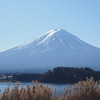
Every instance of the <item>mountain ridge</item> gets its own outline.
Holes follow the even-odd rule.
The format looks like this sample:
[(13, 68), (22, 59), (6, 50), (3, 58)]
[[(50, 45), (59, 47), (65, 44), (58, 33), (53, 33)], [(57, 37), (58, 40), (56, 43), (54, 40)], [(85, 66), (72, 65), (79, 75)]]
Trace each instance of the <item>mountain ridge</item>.
[[(34, 40), (26, 44), (25, 44), (24, 45), (22, 44), (22, 45), (15, 47), (21, 49), (21, 47), (25, 47), (26, 46), (27, 47), (28, 45), (33, 45), (35, 41), (36, 42), (37, 41), (38, 42), (39, 41), (39, 43), (37, 45), (44, 43), (46, 41), (48, 42), (47, 40), (48, 40), (48, 38), (52, 38), (53, 35), (56, 35), (56, 39), (59, 36), (59, 33), (60, 33), (60, 35), (63, 34), (63, 32), (68, 34), (67, 35), (72, 35), (71, 37), (73, 36), (75, 38), (74, 40), (76, 39), (76, 41), (75, 42), (78, 42), (79, 41), (80, 45), (84, 44), (89, 46), (89, 45), (92, 46), (92, 45), (89, 44), (84, 42), (85, 42), (76, 37), (76, 36), (64, 30), (64, 29), (53, 29), (53, 30), (51, 30), (43, 34), (43, 35), (40, 36)], [(61, 36), (60, 37), (62, 37), (62, 38), (59, 38), (59, 40), (58, 40), (59, 42), (63, 42), (63, 40), (66, 40), (64, 39), (66, 36), (65, 37), (64, 36), (63, 37)], [(73, 39), (69, 38), (69, 36), (67, 37), (67, 42), (71, 41), (70, 42), (74, 42)], [(40, 38), (44, 38), (44, 39), (41, 40), (41, 41), (39, 41)], [(53, 37), (52, 41), (54, 41), (55, 37)], [(44, 38), (45, 35), (47, 36)], [(45, 46), (47, 43), (45, 43)], [(93, 47), (98, 48), (94, 46)], [(64, 35), (66, 35), (64, 34)], [(51, 40), (49, 39), (49, 40)], [(77, 41), (77, 40), (79, 40)], [(68, 45), (67, 43), (66, 43)], [(68, 41), (69, 40), (69, 41)], [(80, 43), (81, 42), (81, 43)], [(63, 43), (62, 43), (63, 44)], [(72, 46), (71, 46), (72, 47)]]
[(0, 62), (0, 66), (2, 66), (1, 70), (2, 69), (39, 69), (50, 69), (59, 66), (79, 67), (91, 67), (94, 69), (100, 69), (99, 67), (100, 65), (99, 58), (100, 60), (100, 49), (90, 45), (81, 40), (74, 35), (68, 32), (63, 29), (55, 29), (47, 32), (37, 38), (31, 42), (27, 44), (21, 45), (11, 49), (4, 52), (0, 53), (0, 59), (2, 59)]

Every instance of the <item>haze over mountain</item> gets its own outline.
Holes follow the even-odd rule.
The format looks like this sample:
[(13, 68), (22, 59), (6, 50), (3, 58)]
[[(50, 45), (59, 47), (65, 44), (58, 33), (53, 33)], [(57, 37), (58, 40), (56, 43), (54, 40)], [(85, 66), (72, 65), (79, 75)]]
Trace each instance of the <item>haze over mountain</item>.
[(100, 70), (100, 48), (95, 47), (88, 44), (84, 42), (72, 34), (62, 29), (55, 29), (46, 33), (32, 41), (32, 42), (22, 45), (16, 47), (6, 51), (0, 53), (0, 70), (20, 70), (20, 71), (27, 70), (37, 71), (48, 70), (55, 67), (59, 66), (74, 67), (88, 67), (92, 68), (96, 70)]

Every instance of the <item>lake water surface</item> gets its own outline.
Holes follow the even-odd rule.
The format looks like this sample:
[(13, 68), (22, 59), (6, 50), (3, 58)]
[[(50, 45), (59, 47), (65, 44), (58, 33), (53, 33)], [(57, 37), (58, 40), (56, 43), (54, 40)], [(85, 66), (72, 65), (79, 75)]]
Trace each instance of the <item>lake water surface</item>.
[[(47, 85), (54, 90), (56, 87), (57, 93), (57, 95), (61, 95), (59, 94), (64, 92), (63, 88), (67, 86), (66, 84), (58, 84), (46, 83), (42, 83), (43, 85)], [(7, 88), (8, 87), (8, 83), (6, 82), (0, 82), (0, 87), (1, 93), (3, 93), (6, 87)], [(27, 87), (27, 85), (33, 86), (32, 85), (34, 84), (30, 83), (20, 83), (19, 88), (22, 86)], [(9, 88), (12, 89), (16, 84), (17, 83), (11, 82)]]

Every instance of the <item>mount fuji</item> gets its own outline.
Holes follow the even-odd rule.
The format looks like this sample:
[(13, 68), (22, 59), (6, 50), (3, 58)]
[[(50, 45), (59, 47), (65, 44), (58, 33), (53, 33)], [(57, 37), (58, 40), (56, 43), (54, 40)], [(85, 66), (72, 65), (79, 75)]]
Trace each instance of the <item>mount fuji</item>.
[(77, 37), (70, 33), (65, 30), (61, 29), (55, 29), (46, 33), (32, 41), (32, 42), (22, 45), (16, 47), (6, 51), (0, 53), (0, 70), (3, 71), (21, 71), (25, 70), (27, 71), (31, 70), (32, 72), (36, 71), (41, 72), (45, 70), (48, 70), (58, 66), (75, 67), (88, 67), (92, 68), (96, 70), (100, 70), (100, 48), (95, 47), (84, 42)]

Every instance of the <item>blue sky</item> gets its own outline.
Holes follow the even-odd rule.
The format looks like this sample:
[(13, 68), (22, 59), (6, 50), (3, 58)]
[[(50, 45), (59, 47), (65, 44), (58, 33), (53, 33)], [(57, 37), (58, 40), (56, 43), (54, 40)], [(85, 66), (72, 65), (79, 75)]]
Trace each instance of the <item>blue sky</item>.
[(0, 0), (0, 51), (2, 51), (15, 47), (19, 45), (30, 41), (34, 39), (38, 36), (52, 29), (61, 28), (66, 30), (70, 32), (78, 37), (84, 41), (92, 45), (100, 48), (100, 0)]

